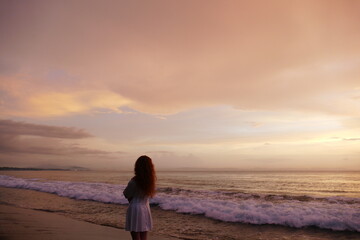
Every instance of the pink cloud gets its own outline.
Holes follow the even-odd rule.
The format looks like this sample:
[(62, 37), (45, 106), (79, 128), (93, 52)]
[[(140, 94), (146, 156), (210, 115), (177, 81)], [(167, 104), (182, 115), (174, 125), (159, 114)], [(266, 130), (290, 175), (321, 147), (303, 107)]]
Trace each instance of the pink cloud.
[[(3, 20), (0, 29), (5, 34), (1, 47), (3, 61), (12, 61), (22, 73), (31, 77), (34, 86), (26, 90), (30, 97), (38, 97), (38, 88), (46, 92), (62, 89), (71, 93), (74, 88), (84, 91), (111, 91), (118, 96), (113, 102), (120, 107), (124, 105), (122, 99), (128, 99), (127, 105), (143, 112), (168, 114), (195, 107), (225, 104), (242, 109), (265, 109), (269, 110), (288, 109), (306, 111), (329, 112), (320, 98), (324, 95), (336, 94), (359, 87), (358, 82), (359, 77), (360, 31), (358, 27), (360, 3), (353, 1), (324, 1), (308, 2), (298, 1), (250, 2), (252, 3), (207, 1), (169, 3), (168, 1), (138, 5), (130, 1), (108, 4), (101, 3), (75, 2), (64, 5), (54, 2), (3, 3)], [(62, 74), (56, 77), (77, 76), (59, 88), (59, 84), (46, 80), (53, 69), (61, 69)], [(331, 113), (348, 115), (358, 105), (347, 102), (351, 111), (338, 109)], [(19, 99), (19, 105), (26, 105), (28, 98)], [(89, 111), (91, 106), (74, 111)], [(62, 115), (72, 111), (66, 108)], [(36, 105), (25, 108), (41, 108)], [(24, 113), (35, 115), (31, 110)]]

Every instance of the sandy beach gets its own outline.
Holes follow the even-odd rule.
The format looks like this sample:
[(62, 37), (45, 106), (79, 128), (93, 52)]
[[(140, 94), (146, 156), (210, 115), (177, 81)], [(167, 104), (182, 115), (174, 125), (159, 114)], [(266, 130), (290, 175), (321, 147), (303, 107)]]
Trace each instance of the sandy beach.
[[(103, 226), (76, 220), (53, 213), (21, 208), (0, 204), (0, 239), (13, 240), (30, 239), (42, 240), (40, 239), (65, 240), (76, 240), (83, 239), (94, 240), (113, 239), (130, 240), (131, 238), (129, 233), (123, 230), (111, 227)], [(167, 240), (175, 239), (161, 236), (150, 233), (148, 239)]]
[[(117, 188), (120, 184), (102, 184), (103, 179), (99, 179), (96, 183), (76, 182), (77, 178), (68, 183), (67, 187), (56, 188), (56, 184), (64, 182), (46, 180), (39, 181), (38, 178), (44, 179), (57, 176), (54, 172), (42, 173), (42, 176), (37, 172), (16, 172), (15, 174), (21, 174), (32, 180), (10, 178), (9, 184), (20, 183), (15, 187), (0, 187), (0, 239), (130, 239), (129, 233), (124, 231), (125, 217), (127, 205), (109, 202), (109, 197), (96, 200), (88, 199), (75, 199), (76, 195), (83, 197), (92, 192), (88, 185), (95, 189), (94, 196), (112, 196), (115, 200), (120, 194), (112, 186)], [(356, 231), (335, 231), (312, 226), (299, 228), (276, 224), (253, 224), (238, 222), (229, 222), (218, 220), (202, 214), (184, 213), (163, 209), (158, 205), (151, 205), (154, 227), (149, 236), (149, 240), (155, 239), (159, 240), (163, 239), (222, 240), (294, 240), (345, 240), (360, 239), (360, 233)], [(62, 196), (52, 193), (38, 191), (47, 188), (53, 192), (57, 189), (66, 191)], [(81, 179), (94, 179), (94, 173), (84, 172)], [(305, 201), (295, 200), (305, 206), (318, 203), (310, 200)], [(214, 211), (220, 211), (223, 205), (219, 204), (209, 206)], [(59, 172), (61, 179), (71, 180), (68, 173)], [(44, 188), (37, 191), (23, 188), (35, 188), (37, 184), (43, 184)], [(294, 219), (300, 216), (290, 206), (287, 210), (293, 210), (292, 215)], [(260, 201), (264, 204), (276, 206), (276, 202), (266, 201)], [(357, 226), (356, 215), (348, 215), (356, 218), (348, 223)], [(350, 204), (356, 213), (357, 209), (356, 203), (348, 203), (345, 207)], [(165, 195), (165, 199), (174, 199), (173, 195)], [(184, 202), (178, 201), (178, 206), (184, 206)], [(108, 189), (108, 192), (98, 193), (99, 189), (103, 191)], [(189, 201), (186, 206), (195, 207)], [(266, 217), (264, 210), (258, 213)], [(74, 194), (65, 198), (67, 192)], [(334, 206), (344, 208), (339, 203)], [(183, 201), (192, 199), (183, 197)], [(74, 173), (74, 176), (79, 177), (79, 173)], [(273, 215), (280, 214), (274, 210)], [(241, 202), (246, 203), (246, 198)], [(76, 190), (78, 183), (80, 187)], [(201, 202), (201, 198), (196, 198)]]

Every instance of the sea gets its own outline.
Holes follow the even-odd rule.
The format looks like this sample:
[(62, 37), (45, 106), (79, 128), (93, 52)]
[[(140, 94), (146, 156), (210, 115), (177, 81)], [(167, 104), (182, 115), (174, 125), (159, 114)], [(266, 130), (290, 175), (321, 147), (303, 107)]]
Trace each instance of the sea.
[[(189, 240), (218, 239), (224, 240), (243, 239), (310, 239), (314, 240), (329, 239), (360, 239), (360, 172), (258, 172), (236, 171), (157, 171), (157, 195), (150, 200), (154, 223), (154, 232), (160, 235)], [(122, 193), (133, 173), (129, 171), (0, 171), (0, 204), (51, 212), (94, 223), (124, 229), (127, 202)]]

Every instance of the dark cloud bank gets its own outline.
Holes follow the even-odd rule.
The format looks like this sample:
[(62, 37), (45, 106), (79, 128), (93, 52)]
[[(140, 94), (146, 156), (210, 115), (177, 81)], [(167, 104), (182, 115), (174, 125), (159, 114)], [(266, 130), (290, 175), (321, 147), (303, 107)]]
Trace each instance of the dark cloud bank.
[(94, 137), (82, 129), (67, 127), (52, 126), (26, 123), (10, 120), (0, 120), (0, 134), (13, 135), (25, 135), (36, 136), (56, 138), (73, 139), (79, 139), (83, 138)]
[(9, 155), (20, 154), (68, 156), (79, 155), (90, 155), (107, 154), (109, 152), (81, 147), (79, 144), (74, 142), (74, 140), (88, 138), (93, 136), (84, 130), (75, 128), (58, 126), (53, 126), (34, 124), (10, 120), (0, 120), (0, 152), (4, 159)]

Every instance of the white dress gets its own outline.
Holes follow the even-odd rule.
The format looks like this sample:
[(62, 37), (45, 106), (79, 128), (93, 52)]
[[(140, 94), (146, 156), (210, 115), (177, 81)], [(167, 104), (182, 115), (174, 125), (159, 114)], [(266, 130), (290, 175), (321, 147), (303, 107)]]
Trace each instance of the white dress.
[(123, 193), (126, 198), (130, 200), (126, 215), (126, 219), (125, 230), (127, 231), (140, 232), (144, 232), (152, 230), (152, 218), (149, 203), (149, 197), (145, 196), (142, 193), (141, 189), (137, 186), (136, 182), (132, 178), (129, 182)]

